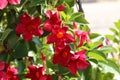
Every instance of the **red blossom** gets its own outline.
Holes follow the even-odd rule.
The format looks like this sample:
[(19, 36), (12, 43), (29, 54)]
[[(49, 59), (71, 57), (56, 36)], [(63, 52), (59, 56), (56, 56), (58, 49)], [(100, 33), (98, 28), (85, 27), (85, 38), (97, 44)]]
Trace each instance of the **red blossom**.
[(80, 30), (76, 30), (78, 31), (75, 31), (75, 33), (78, 37), (80, 41), (79, 42), (78, 48), (79, 47), (80, 47), (85, 43), (83, 42), (88, 42), (89, 44), (90, 40), (88, 34), (88, 32), (84, 32)]
[(62, 4), (61, 3), (58, 7), (57, 5), (57, 10), (60, 11), (64, 11), (66, 8), (67, 7)]
[(6, 73), (4, 71), (0, 71), (0, 80), (6, 80)]
[(9, 2), (11, 5), (15, 5), (20, 4), (21, 0), (0, 0), (0, 9), (4, 9), (7, 5)]
[(62, 66), (67, 66), (69, 61), (72, 54), (70, 52), (70, 48), (67, 44), (67, 47), (66, 45), (64, 49), (60, 51), (55, 53), (52, 60), (53, 60), (53, 63), (56, 64), (58, 63)]
[(51, 43), (55, 43), (56, 47), (61, 48), (63, 48), (65, 43), (75, 42), (74, 41), (74, 40), (73, 36), (67, 33), (68, 27), (64, 27), (60, 28), (56, 30), (56, 29), (51, 31), (53, 32), (49, 35), (48, 35), (47, 39), (47, 43), (50, 44)]
[(0, 71), (4, 70), (5, 66), (5, 62), (1, 61), (0, 62)]
[(89, 65), (88, 61), (87, 63), (86, 61), (86, 57), (85, 52), (87, 51), (83, 50), (78, 52), (77, 52), (74, 54), (72, 56), (69, 62), (68, 66), (68, 70), (74, 75), (76, 75), (77, 69), (83, 70), (87, 68)]
[(6, 75), (7, 73), (6, 78), (7, 76), (7, 80), (21, 80), (16, 76), (18, 73), (17, 69), (9, 67), (7, 69)]
[(43, 34), (43, 30), (40, 29), (39, 26), (41, 23), (41, 21), (39, 17), (38, 17), (31, 19), (29, 15), (25, 14), (24, 14), (20, 16), (21, 23), (18, 24), (16, 28), (16, 31), (18, 35), (22, 34), (25, 40), (26, 41), (28, 41), (32, 40), (32, 36), (34, 35), (37, 36), (41, 36)]
[(6, 62), (0, 61), (0, 80), (18, 80), (20, 79), (16, 76), (18, 73), (17, 69), (13, 68), (10, 67), (9, 64), (4, 63)]
[(60, 19), (60, 14), (57, 12), (53, 14), (52, 11), (48, 10), (46, 13), (46, 17), (49, 18), (45, 21), (44, 26), (44, 30), (49, 31), (49, 32), (53, 30), (51, 29), (56, 29), (60, 27), (62, 21)]
[(29, 71), (26, 75), (25, 77), (30, 79), (33, 80), (52, 80), (52, 77), (50, 75), (44, 74), (45, 67), (44, 69), (44, 67), (40, 67), (36, 68), (38, 67), (31, 65), (29, 66), (28, 67)]
[(0, 61), (0, 80), (6, 80), (6, 73), (3, 71), (5, 67), (5, 62), (1, 61)]

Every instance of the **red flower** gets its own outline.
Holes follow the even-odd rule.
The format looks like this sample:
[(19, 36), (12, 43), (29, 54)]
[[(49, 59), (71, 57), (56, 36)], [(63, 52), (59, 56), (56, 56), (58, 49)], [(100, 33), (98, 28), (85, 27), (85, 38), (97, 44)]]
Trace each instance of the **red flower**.
[(5, 63), (2, 61), (0, 61), (0, 71), (4, 70), (5, 67)]
[(72, 37), (73, 36), (67, 33), (68, 28), (67, 27), (63, 27), (61, 28), (60, 28), (56, 30), (52, 30), (52, 32), (49, 36), (48, 34), (47, 41), (47, 43), (50, 44), (51, 43), (55, 43), (57, 47), (62, 48), (63, 48), (65, 42), (66, 43), (74, 42), (74, 38)]
[(60, 16), (58, 12), (57, 12), (53, 14), (52, 11), (50, 11), (50, 10), (46, 12), (46, 17), (49, 19), (45, 21), (44, 26), (44, 30), (49, 31), (49, 32), (53, 30), (51, 29), (55, 29), (60, 27), (61, 23)]
[(61, 5), (57, 6), (57, 10), (60, 11), (64, 11), (66, 9), (66, 5), (65, 7), (62, 3)]
[(32, 40), (32, 36), (35, 35), (36, 36), (40, 36), (44, 33), (43, 32), (39, 27), (39, 26), (41, 23), (41, 21), (39, 17), (31, 19), (29, 15), (25, 14), (24, 14), (20, 17), (21, 23), (18, 24), (16, 28), (16, 31), (18, 35), (23, 34), (23, 36), (25, 40), (25, 41), (29, 41)]
[(27, 73), (25, 77), (30, 79), (33, 80), (52, 80), (52, 77), (50, 75), (44, 74), (44, 70), (45, 68), (44, 67), (40, 67), (38, 68), (35, 66), (30, 65), (29, 67), (28, 65), (29, 72)]
[(56, 64), (58, 63), (62, 66), (67, 66), (69, 61), (72, 54), (70, 52), (70, 48), (67, 44), (67, 47), (66, 45), (64, 49), (60, 51), (55, 53), (53, 57), (53, 63)]
[(3, 71), (5, 67), (5, 63), (2, 61), (0, 61), (0, 80), (6, 80), (6, 73)]
[(83, 51), (75, 52), (77, 53), (73, 54), (69, 62), (68, 66), (68, 70), (74, 75), (76, 75), (77, 69), (83, 70), (87, 68), (89, 65), (89, 64), (90, 63), (86, 62), (85, 58), (86, 60), (85, 50), (81, 50)]
[(15, 5), (20, 4), (21, 0), (0, 0), (0, 9), (3, 9), (7, 6), (8, 2), (12, 5)]
[(75, 31), (75, 33), (78, 37), (80, 41), (79, 42), (78, 48), (79, 47), (80, 47), (85, 43), (83, 42), (88, 42), (89, 44), (90, 40), (87, 32), (84, 32), (80, 30), (76, 30), (78, 31)]
[(20, 79), (16, 76), (18, 73), (17, 69), (13, 68), (12, 69), (9, 65), (2, 61), (0, 61), (0, 80), (18, 80)]
[(4, 71), (0, 71), (0, 80), (6, 80), (6, 73)]
[(7, 70), (6, 74), (7, 80), (21, 80), (16, 76), (18, 73), (17, 69), (8, 67)]

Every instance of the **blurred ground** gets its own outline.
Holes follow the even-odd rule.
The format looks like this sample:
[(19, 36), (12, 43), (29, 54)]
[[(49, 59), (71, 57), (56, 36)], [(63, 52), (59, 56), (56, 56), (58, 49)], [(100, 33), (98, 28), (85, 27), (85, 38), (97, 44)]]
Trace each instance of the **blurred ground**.
[(90, 24), (89, 25), (92, 31), (93, 32), (97, 32), (103, 34), (105, 34), (110, 33), (109, 28), (114, 26), (114, 22), (118, 20), (119, 18), (120, 20), (120, 1), (114, 1), (110, 0), (104, 1), (103, 0), (98, 2), (84, 3), (82, 4), (85, 14), (86, 19), (87, 19)]

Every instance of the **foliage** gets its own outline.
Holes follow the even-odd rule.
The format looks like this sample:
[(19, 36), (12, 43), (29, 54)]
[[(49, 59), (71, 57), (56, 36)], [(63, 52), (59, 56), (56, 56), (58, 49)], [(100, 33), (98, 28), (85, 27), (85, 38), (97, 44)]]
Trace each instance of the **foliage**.
[[(11, 4), (5, 5), (0, 2), (0, 5), (4, 5), (3, 6), (0, 11), (0, 66), (2, 66), (0, 69), (0, 74), (4, 73), (4, 74), (9, 76), (0, 76), (0, 79), (5, 79), (9, 80), (14, 77), (15, 79), (13, 80), (29, 80), (27, 79), (36, 80), (114, 80), (114, 76), (115, 76), (114, 72), (120, 74), (120, 70), (119, 66), (115, 63), (115, 61), (108, 58), (108, 57), (111, 53), (116, 51), (116, 49), (110, 46), (107, 39), (99, 34), (91, 32), (87, 24), (88, 24), (87, 20), (84, 17), (83, 13), (79, 12), (74, 12), (74, 6), (77, 3), (73, 0), (19, 0), (15, 0), (21, 2), (19, 3), (13, 4), (15, 1), (11, 2), (9, 0), (7, 1)], [(118, 35), (116, 39), (116, 37), (112, 37), (112, 35), (106, 35), (107, 38), (116, 42), (117, 43), (119, 43), (120, 34), (120, 31), (118, 32), (120, 29), (119, 23), (115, 23), (118, 30), (112, 29), (111, 29), (114, 33)], [(6, 65), (8, 65), (11, 67), (6, 67)], [(11, 74), (8, 72), (10, 72), (14, 75), (9, 75)], [(113, 69), (110, 72), (109, 69)]]

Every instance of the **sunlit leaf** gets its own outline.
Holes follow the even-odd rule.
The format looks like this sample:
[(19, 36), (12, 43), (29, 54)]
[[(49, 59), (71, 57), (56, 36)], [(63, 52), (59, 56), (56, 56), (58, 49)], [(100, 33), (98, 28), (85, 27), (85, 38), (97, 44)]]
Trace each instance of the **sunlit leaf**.
[(105, 53), (117, 52), (116, 51), (116, 49), (114, 47), (110, 46), (102, 46), (99, 50)]
[(101, 35), (97, 33), (93, 33), (89, 35), (90, 39), (92, 39), (96, 38), (100, 36)]
[(104, 53), (101, 52), (97, 50), (93, 50), (89, 52), (88, 51), (88, 55), (87, 53), (88, 57), (95, 59), (99, 61), (103, 61), (106, 62), (106, 58), (104, 54)]
[(119, 22), (114, 22), (115, 25), (118, 30), (120, 30), (120, 20), (117, 21)]

